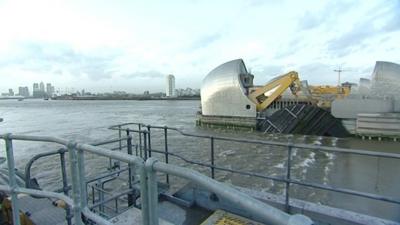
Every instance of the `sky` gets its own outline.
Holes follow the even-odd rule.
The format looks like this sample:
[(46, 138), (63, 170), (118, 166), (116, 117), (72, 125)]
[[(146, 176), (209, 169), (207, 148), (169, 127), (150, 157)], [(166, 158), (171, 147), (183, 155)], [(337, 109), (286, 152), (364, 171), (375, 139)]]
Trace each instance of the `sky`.
[(31, 92), (33, 82), (49, 82), (62, 91), (81, 90), (96, 92), (125, 91), (132, 93), (141, 93), (146, 90), (153, 92), (164, 91), (167, 74), (175, 75), (177, 88), (200, 88), (202, 80), (213, 68), (227, 61), (242, 58), (248, 68), (255, 77), (255, 83), (263, 84), (275, 76), (294, 70), (299, 72), (300, 78), (312, 84), (337, 84), (337, 74), (333, 70), (340, 67), (344, 70), (341, 81), (358, 82), (360, 77), (370, 77), (376, 60), (400, 63), (400, 0), (371, 1), (367, 0), (303, 1), (234, 0), (208, 1), (193, 0), (185, 1), (110, 1), (106, 0), (86, 1), (41, 1), (6, 1), (0, 0), (0, 92), (7, 92), (9, 87), (16, 91), (19, 86), (28, 86)]

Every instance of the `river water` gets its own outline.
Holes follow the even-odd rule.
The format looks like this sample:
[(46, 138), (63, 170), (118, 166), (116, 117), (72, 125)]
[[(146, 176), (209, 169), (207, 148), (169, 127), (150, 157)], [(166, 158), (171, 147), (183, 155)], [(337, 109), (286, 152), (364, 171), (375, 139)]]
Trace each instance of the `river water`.
[[(0, 124), (0, 133), (12, 133), (36, 135), (47, 135), (61, 137), (87, 143), (95, 142), (116, 137), (116, 133), (106, 128), (119, 123), (134, 122), (156, 125), (165, 125), (181, 129), (188, 133), (214, 135), (250, 139), (270, 140), (286, 142), (290, 139), (297, 143), (302, 143), (389, 152), (400, 152), (400, 142), (365, 141), (355, 138), (340, 139), (327, 137), (280, 135), (269, 135), (256, 132), (201, 128), (195, 126), (196, 113), (199, 109), (200, 101), (87, 101), (1, 100), (0, 105), (0, 118), (5, 119)], [(393, 197), (400, 199), (400, 163), (396, 160), (344, 154), (338, 154), (300, 149), (294, 149), (292, 177), (296, 179)], [(286, 150), (275, 147), (233, 143), (225, 141), (215, 141), (216, 165), (228, 168), (260, 173), (272, 176), (284, 176), (286, 163)], [(351, 210), (400, 222), (400, 207), (396, 205), (363, 198), (293, 186), (291, 196), (298, 198)], [(209, 140), (184, 137), (172, 130), (169, 134), (169, 150), (191, 160), (208, 163), (210, 158)], [(282, 194), (284, 184), (217, 171), (216, 178), (221, 181), (258, 190)], [(53, 157), (52, 159), (40, 160), (35, 165), (33, 173), (43, 188), (51, 190), (60, 186), (59, 160)], [(26, 163), (33, 155), (60, 147), (52, 144), (15, 141), (14, 145), (17, 167), (22, 170)], [(86, 166), (88, 178), (108, 165), (107, 161), (93, 156), (88, 156)], [(163, 134), (152, 129), (152, 148), (163, 150)], [(209, 169), (195, 166), (191, 167), (209, 175)], [(189, 166), (180, 160), (171, 158), (172, 163)], [(4, 143), (0, 143), (1, 155), (5, 154)], [(161, 160), (164, 156), (153, 154)]]

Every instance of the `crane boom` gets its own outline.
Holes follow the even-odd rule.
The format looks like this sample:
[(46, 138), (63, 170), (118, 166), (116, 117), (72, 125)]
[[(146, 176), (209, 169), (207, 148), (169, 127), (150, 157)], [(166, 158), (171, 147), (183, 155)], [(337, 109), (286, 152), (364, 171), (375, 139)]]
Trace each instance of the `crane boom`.
[(298, 76), (298, 72), (292, 71), (288, 73), (280, 76), (274, 79), (265, 85), (254, 90), (248, 95), (249, 99), (256, 104), (257, 111), (261, 111), (265, 109), (274, 101), (283, 94), (286, 89), (289, 87), (295, 96), (300, 89), (301, 85)]

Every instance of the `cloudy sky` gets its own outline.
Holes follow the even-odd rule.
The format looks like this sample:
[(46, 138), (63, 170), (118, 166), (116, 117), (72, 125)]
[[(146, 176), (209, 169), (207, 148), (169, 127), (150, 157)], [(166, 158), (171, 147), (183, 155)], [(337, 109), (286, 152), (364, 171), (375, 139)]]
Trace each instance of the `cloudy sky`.
[(181, 88), (188, 87), (199, 88), (205, 75), (216, 66), (232, 59), (243, 58), (247, 66), (256, 77), (256, 82), (260, 84), (279, 74), (293, 70), (299, 71), (301, 79), (307, 79), (310, 83), (337, 84), (337, 74), (332, 71), (340, 66), (348, 71), (343, 74), (344, 80), (356, 81), (361, 77), (369, 77), (376, 60), (400, 63), (400, 0), (370, 1), (366, 0), (338, 1), (273, 1), (261, 0), (237, 1), (233, 0), (221, 1), (99, 1), (40, 1), (0, 1), (0, 93), (19, 86), (29, 86), (31, 91), (33, 82), (50, 82), (62, 90), (70, 88), (99, 92), (118, 90), (139, 93), (145, 90), (164, 91), (165, 76), (170, 73), (176, 75), (176, 87)]

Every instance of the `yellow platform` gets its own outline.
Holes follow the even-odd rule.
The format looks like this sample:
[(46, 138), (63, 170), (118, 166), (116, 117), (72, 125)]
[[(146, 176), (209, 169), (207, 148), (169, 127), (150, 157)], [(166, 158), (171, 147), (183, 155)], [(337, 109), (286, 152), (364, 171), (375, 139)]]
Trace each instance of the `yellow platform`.
[(253, 221), (243, 217), (226, 212), (222, 210), (217, 210), (200, 225), (263, 225), (263, 224)]

